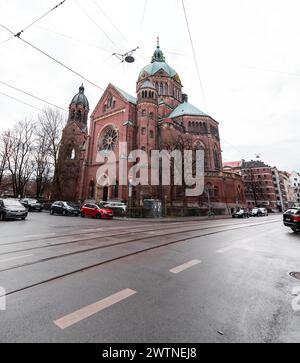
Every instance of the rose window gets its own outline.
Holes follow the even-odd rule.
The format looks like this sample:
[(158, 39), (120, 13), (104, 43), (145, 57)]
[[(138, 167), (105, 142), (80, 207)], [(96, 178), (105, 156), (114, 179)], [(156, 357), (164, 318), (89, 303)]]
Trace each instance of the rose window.
[(106, 150), (111, 151), (115, 149), (118, 143), (118, 131), (115, 129), (111, 127), (105, 130), (102, 135), (99, 144), (99, 149), (102, 150)]

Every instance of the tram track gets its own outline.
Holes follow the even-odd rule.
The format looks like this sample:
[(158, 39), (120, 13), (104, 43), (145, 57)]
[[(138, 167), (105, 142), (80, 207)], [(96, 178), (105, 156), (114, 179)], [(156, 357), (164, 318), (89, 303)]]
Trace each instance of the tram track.
[[(82, 242), (86, 242), (97, 241), (102, 238), (113, 238), (122, 237), (136, 233), (135, 228), (133, 228), (133, 231), (124, 230), (124, 232), (114, 234), (104, 235), (93, 237), (89, 237), (77, 239), (71, 241), (56, 243), (51, 243), (47, 242), (47, 245), (41, 246), (30, 247), (22, 249), (4, 252), (0, 252), (0, 256), (10, 255), (10, 254), (27, 252), (32, 251), (71, 245)], [(160, 235), (155, 235), (147, 237), (143, 237), (133, 240), (136, 241), (140, 241), (140, 240), (163, 236), (166, 236), (174, 234), (190, 232), (194, 232), (200, 230), (206, 230), (210, 229), (223, 227), (228, 226), (228, 227), (235, 226), (240, 226), (242, 223), (229, 224), (231, 225), (224, 224), (190, 229), (191, 225), (189, 225), (188, 229)], [(156, 231), (174, 230), (174, 226), (169, 226), (171, 227), (157, 228), (154, 230)], [(253, 223), (249, 223), (249, 226), (253, 225), (258, 225), (272, 222), (272, 221), (276, 222), (277, 220), (270, 220), (267, 222)], [(153, 232), (153, 228), (143, 230), (138, 231), (139, 234)], [(64, 237), (60, 236), (51, 237), (54, 239), (68, 237), (72, 237), (72, 235), (64, 235)], [(10, 246), (16, 243), (9, 243), (7, 244), (2, 244), (0, 247), (5, 246)], [(83, 236), (87, 234), (83, 233), (81, 234), (74, 234), (74, 236)], [(32, 242), (42, 242), (43, 244), (44, 239), (42, 240), (37, 240)], [(118, 245), (124, 242), (117, 242), (116, 245)], [(104, 249), (107, 246), (103, 246)], [(100, 248), (100, 246), (95, 248)], [(245, 227), (244, 225), (241, 227)], [(126, 241), (123, 243), (127, 243)], [(22, 242), (18, 242), (18, 244)], [(85, 250), (82, 251), (85, 252)]]
[[(273, 221), (254, 223), (232, 228), (223, 229), (193, 236), (189, 236), (185, 238), (181, 238), (166, 242), (153, 246), (112, 258), (93, 264), (86, 266), (40, 281), (22, 287), (11, 291), (7, 291), (6, 296), (10, 295), (45, 284), (63, 278), (101, 266), (113, 262), (151, 251), (171, 245), (189, 241), (194, 239), (208, 236), (240, 229), (253, 227), (269, 223), (276, 223), (280, 221), (274, 219)], [(178, 232), (174, 232), (163, 235), (155, 235), (147, 237), (133, 239), (128, 241), (118, 242), (105, 246), (101, 246), (94, 248), (53, 256), (30, 262), (2, 269), (0, 269), (0, 273), (42, 263), (62, 258), (93, 251), (132, 243), (147, 239), (152, 239), (156, 237), (178, 234)]]

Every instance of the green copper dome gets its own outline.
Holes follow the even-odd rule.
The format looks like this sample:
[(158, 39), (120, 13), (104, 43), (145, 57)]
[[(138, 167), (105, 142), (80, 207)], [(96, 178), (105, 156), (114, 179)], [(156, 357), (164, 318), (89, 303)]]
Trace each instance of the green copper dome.
[(152, 59), (151, 64), (150, 64), (143, 68), (139, 75), (139, 79), (149, 76), (153, 76), (154, 75), (161, 70), (165, 71), (168, 75), (172, 78), (176, 76), (178, 77), (178, 80), (180, 80), (178, 76), (176, 71), (165, 62), (165, 57), (162, 50), (161, 49), (158, 40), (158, 44), (156, 49), (152, 57)]

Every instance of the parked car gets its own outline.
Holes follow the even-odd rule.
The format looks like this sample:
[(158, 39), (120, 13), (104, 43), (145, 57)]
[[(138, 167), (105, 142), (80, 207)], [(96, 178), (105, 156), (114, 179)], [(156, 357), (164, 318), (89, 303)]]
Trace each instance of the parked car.
[(51, 215), (58, 214), (65, 216), (71, 215), (74, 216), (79, 216), (80, 214), (80, 209), (76, 205), (69, 202), (59, 201), (57, 201), (52, 204), (50, 208), (50, 213)]
[(290, 227), (295, 233), (300, 232), (300, 208), (294, 208), (287, 210), (283, 215), (283, 222), (285, 226)]
[(87, 203), (86, 205), (85, 203), (81, 209), (81, 217), (93, 217), (99, 219), (112, 219), (113, 217), (113, 211), (101, 205), (91, 203)]
[(28, 214), (28, 212), (26, 208), (18, 201), (13, 199), (0, 199), (0, 220), (3, 221), (9, 219), (19, 219), (25, 220)]
[(38, 200), (30, 198), (23, 198), (25, 199), (21, 199), (20, 202), (24, 207), (28, 209), (29, 212), (35, 211), (42, 212), (43, 208), (43, 206)]
[(253, 208), (251, 212), (251, 216), (256, 217), (264, 216), (268, 216), (268, 212), (266, 208)]
[(245, 209), (241, 209), (232, 214), (232, 218), (249, 218), (249, 216), (250, 216), (248, 211)]
[(127, 207), (126, 203), (121, 202), (117, 201), (109, 201), (105, 202), (101, 202), (101, 204), (105, 206), (107, 208), (114, 209), (114, 208), (123, 210), (126, 214), (127, 208)]

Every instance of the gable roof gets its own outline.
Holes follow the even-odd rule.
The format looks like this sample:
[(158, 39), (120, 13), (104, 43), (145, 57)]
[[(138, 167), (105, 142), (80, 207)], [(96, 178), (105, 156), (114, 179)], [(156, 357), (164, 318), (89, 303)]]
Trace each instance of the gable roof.
[(137, 99), (118, 87), (114, 85), (112, 85), (127, 101), (135, 105), (137, 104)]
[(169, 118), (175, 118), (181, 116), (209, 116), (202, 111), (191, 104), (187, 102), (185, 102), (183, 103), (178, 105), (169, 116)]

